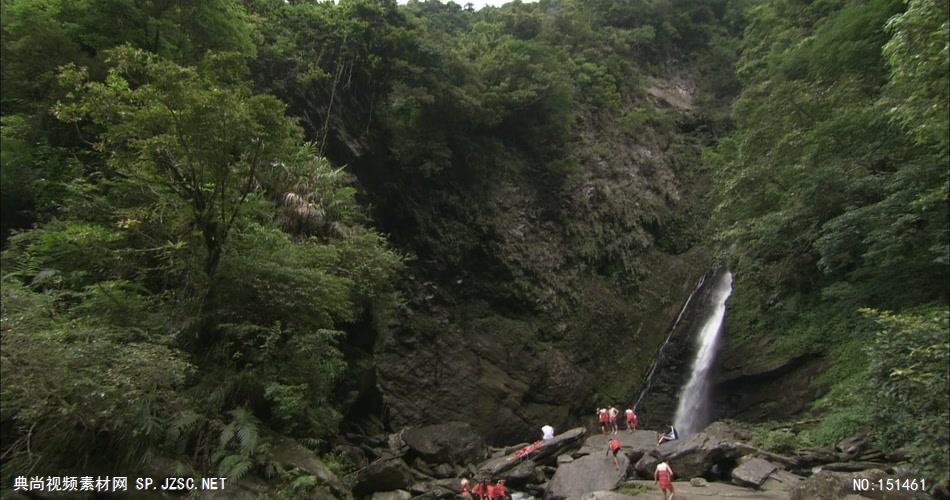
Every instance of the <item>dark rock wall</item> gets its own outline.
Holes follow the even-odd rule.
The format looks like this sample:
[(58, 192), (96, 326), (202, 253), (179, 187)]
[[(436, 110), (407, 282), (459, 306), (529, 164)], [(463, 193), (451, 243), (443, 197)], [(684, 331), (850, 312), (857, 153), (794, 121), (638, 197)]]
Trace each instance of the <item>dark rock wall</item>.
[[(752, 353), (731, 349), (727, 346), (721, 357), (715, 388), (715, 411), (717, 418), (728, 418), (752, 422), (776, 419), (787, 420), (806, 411), (808, 407), (819, 395), (819, 389), (813, 382), (827, 367), (827, 361), (819, 355), (805, 355), (794, 357), (775, 357), (769, 366), (750, 366), (749, 359), (762, 356), (762, 352)], [(768, 343), (763, 343), (762, 350), (767, 350)]]
[[(406, 241), (418, 255), (404, 284), (402, 305), (391, 311), (375, 310), (376, 320), (348, 355), (351, 368), (343, 395), (350, 404), (349, 423), (369, 429), (363, 422), (377, 419), (387, 430), (450, 421), (470, 422), (492, 444), (539, 439), (541, 426), (549, 423), (557, 429), (592, 424), (597, 405), (631, 405), (655, 356), (681, 306), (711, 263), (701, 233), (708, 214), (708, 175), (700, 159), (701, 150), (713, 140), (704, 117), (693, 107), (689, 93), (678, 92), (675, 99), (658, 90), (644, 97), (673, 119), (671, 129), (645, 129), (636, 134), (594, 116), (578, 115), (571, 162), (579, 169), (555, 190), (515, 169), (481, 185), (477, 190), (432, 193), (440, 202), (413, 201), (417, 220), (431, 222), (430, 230)], [(678, 385), (662, 384), (652, 392), (675, 399)], [(466, 202), (454, 206), (444, 201), (455, 198)], [(656, 78), (660, 90), (665, 80)], [(672, 352), (677, 361), (683, 352)]]
[[(661, 258), (663, 272), (657, 272), (656, 282), (650, 282), (651, 292), (637, 304), (601, 302), (600, 308), (577, 312), (580, 317), (593, 312), (592, 318), (571, 318), (565, 323), (554, 323), (542, 317), (515, 319), (494, 315), (477, 304), (461, 303), (453, 307), (433, 307), (430, 313), (415, 312), (412, 318), (383, 337), (377, 349), (377, 376), (385, 404), (387, 418), (392, 428), (454, 420), (469, 422), (493, 443), (508, 443), (538, 439), (543, 423), (561, 429), (586, 422), (598, 404), (630, 404), (631, 397), (639, 388), (657, 347), (708, 261), (703, 252), (695, 251), (681, 256)], [(595, 332), (599, 335), (571, 338), (572, 329)], [(567, 340), (552, 342), (547, 338), (558, 334)], [(659, 298), (678, 297), (676, 301)], [(611, 325), (611, 318), (621, 318)]]

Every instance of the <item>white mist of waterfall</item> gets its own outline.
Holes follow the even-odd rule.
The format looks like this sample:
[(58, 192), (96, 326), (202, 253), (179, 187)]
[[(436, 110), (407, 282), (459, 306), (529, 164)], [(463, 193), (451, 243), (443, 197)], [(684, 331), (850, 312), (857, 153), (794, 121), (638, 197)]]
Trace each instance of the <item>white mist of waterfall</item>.
[(693, 364), (689, 380), (682, 390), (674, 419), (674, 424), (680, 436), (684, 437), (699, 431), (709, 422), (709, 395), (711, 382), (710, 377), (713, 368), (721, 330), (725, 314), (726, 302), (732, 291), (732, 273), (726, 272), (720, 276), (710, 297), (711, 306), (702, 324), (702, 328), (697, 336), (698, 349)]

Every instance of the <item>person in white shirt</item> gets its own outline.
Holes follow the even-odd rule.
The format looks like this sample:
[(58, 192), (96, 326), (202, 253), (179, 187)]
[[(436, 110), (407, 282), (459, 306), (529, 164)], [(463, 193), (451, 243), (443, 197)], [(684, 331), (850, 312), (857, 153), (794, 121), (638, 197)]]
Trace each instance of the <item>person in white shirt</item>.
[(618, 432), (619, 428), (617, 424), (617, 418), (619, 414), (619, 410), (615, 407), (611, 406), (608, 412), (609, 422), (609, 427), (612, 433), (616, 434)]
[(549, 425), (545, 425), (541, 428), (543, 436), (541, 440), (550, 440), (554, 438), (554, 428)]

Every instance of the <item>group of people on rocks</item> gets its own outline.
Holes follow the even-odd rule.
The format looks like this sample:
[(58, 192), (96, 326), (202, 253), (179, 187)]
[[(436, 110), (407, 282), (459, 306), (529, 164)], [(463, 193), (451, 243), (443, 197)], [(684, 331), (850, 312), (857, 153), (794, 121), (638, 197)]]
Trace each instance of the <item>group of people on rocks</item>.
[[(598, 408), (596, 413), (598, 418), (602, 434), (617, 434), (619, 431), (618, 421), (619, 411), (616, 407), (612, 406), (608, 408)], [(629, 433), (637, 430), (638, 418), (633, 409), (629, 408), (625, 410), (626, 426)], [(678, 439), (678, 434), (674, 426), (670, 426), (668, 431), (659, 435), (657, 446), (666, 441), (670, 441)]]
[[(656, 466), (654, 473), (654, 481), (659, 487), (664, 496), (664, 500), (674, 500), (675, 494), (674, 488), (672, 483), (673, 473), (672, 469), (666, 462), (662, 462)], [(612, 459), (615, 469), (619, 471), (619, 463), (617, 457), (622, 445), (619, 439), (615, 437), (611, 437), (608, 441), (607, 448), (607, 453)], [(671, 431), (675, 433), (675, 429), (671, 427)], [(667, 499), (667, 493), (669, 493), (669, 497)]]
[[(616, 407), (612, 406), (609, 408), (598, 408), (597, 411), (598, 420), (603, 434), (611, 433), (615, 434), (619, 432), (618, 419), (619, 415), (619, 411)], [(633, 410), (629, 408), (625, 410), (625, 416), (627, 429), (630, 433), (636, 430), (638, 420), (637, 416)]]
[(470, 486), (468, 479), (462, 479), (460, 490), (461, 497), (468, 498), (475, 500), (507, 500), (511, 498), (506, 489), (504, 480), (498, 480), (496, 483), (492, 484), (486, 479), (476, 483), (474, 486)]
[[(492, 485), (488, 479), (477, 480), (473, 487), (467, 479), (461, 479), (460, 491), (461, 497), (475, 500), (507, 500), (511, 498), (506, 489), (504, 480), (499, 480)], [(673, 471), (667, 463), (663, 462), (657, 465), (654, 474), (654, 480), (658, 485), (666, 500), (674, 500), (675, 494), (672, 483)], [(620, 413), (616, 407), (612, 406), (608, 408), (598, 408), (596, 413), (602, 434), (619, 434), (618, 418)], [(554, 438), (554, 428), (545, 424), (542, 428), (542, 439), (518, 451), (515, 455), (519, 457), (526, 455), (538, 447), (544, 442)], [(619, 463), (617, 456), (622, 446), (621, 441), (616, 437), (612, 437), (608, 440), (607, 449), (607, 455), (611, 457), (615, 469), (619, 470)], [(624, 411), (627, 432), (637, 431), (638, 418), (633, 409), (629, 408)], [(659, 436), (657, 446), (664, 442), (679, 439), (675, 427), (670, 426), (669, 430)]]
[[(672, 482), (673, 474), (672, 468), (665, 461), (656, 466), (654, 473), (654, 481), (658, 486), (663, 494), (665, 500), (674, 500), (675, 494)], [(619, 412), (614, 406), (608, 408), (598, 408), (597, 412), (602, 434), (617, 434), (619, 430), (617, 420)], [(607, 444), (607, 455), (611, 457), (615, 469), (620, 470), (617, 455), (623, 445), (617, 437), (611, 437)], [(634, 411), (628, 408), (625, 413), (628, 432), (636, 431), (638, 418)], [(659, 435), (657, 445), (658, 446), (664, 442), (678, 439), (678, 434), (674, 426), (670, 426), (668, 431)]]

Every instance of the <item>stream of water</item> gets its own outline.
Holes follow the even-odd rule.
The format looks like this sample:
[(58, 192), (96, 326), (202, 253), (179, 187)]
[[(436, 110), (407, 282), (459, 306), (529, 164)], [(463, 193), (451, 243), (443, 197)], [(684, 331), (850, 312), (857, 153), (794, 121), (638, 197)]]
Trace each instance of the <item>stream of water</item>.
[(689, 380), (682, 390), (674, 419), (674, 424), (681, 438), (699, 431), (709, 423), (709, 397), (711, 382), (711, 372), (714, 364), (722, 326), (725, 315), (726, 303), (732, 291), (732, 273), (726, 272), (720, 275), (710, 296), (711, 307), (703, 320), (701, 329), (696, 338), (698, 345), (697, 353), (693, 363)]

